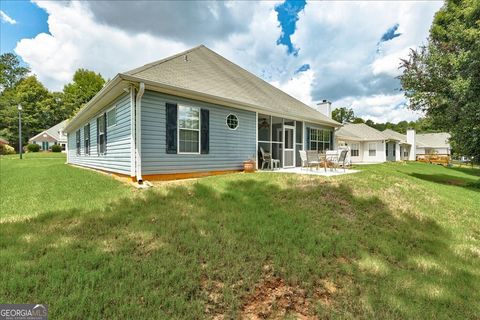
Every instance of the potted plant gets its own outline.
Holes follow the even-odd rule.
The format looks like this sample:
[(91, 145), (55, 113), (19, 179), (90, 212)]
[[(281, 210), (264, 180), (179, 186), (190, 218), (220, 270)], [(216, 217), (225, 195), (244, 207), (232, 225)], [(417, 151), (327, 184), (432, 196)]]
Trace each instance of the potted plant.
[(251, 173), (255, 172), (256, 168), (256, 162), (254, 158), (251, 158), (243, 162), (244, 170), (244, 172), (249, 173)]

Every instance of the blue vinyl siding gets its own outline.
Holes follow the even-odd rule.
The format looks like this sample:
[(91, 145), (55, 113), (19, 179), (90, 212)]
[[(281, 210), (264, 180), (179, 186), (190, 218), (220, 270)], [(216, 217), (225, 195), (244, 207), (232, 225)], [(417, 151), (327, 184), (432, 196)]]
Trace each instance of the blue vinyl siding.
[[(87, 123), (83, 123), (80, 128), (81, 148), (81, 152), (79, 157), (76, 152), (76, 130), (72, 131), (68, 133), (68, 149), (69, 163), (98, 169), (126, 174), (130, 174), (131, 146), (130, 132), (131, 130), (130, 98), (129, 94), (122, 94), (119, 98), (105, 108), (94, 117), (89, 120), (90, 126), (90, 155), (85, 155), (84, 144), (84, 127)], [(98, 155), (97, 148), (97, 117), (116, 105), (117, 109), (116, 114), (117, 124), (107, 128), (107, 134), (106, 155)]]
[[(243, 169), (243, 161), (255, 157), (256, 147), (256, 116), (255, 112), (236, 109), (190, 100), (154, 92), (146, 91), (142, 99), (142, 144), (141, 148), (142, 156), (142, 171), (143, 175), (191, 172), (227, 170)], [(166, 154), (166, 102), (195, 106), (209, 110), (210, 114), (209, 137), (209, 154)], [(230, 130), (226, 125), (226, 118), (231, 112), (239, 117), (239, 127), (235, 130)]]

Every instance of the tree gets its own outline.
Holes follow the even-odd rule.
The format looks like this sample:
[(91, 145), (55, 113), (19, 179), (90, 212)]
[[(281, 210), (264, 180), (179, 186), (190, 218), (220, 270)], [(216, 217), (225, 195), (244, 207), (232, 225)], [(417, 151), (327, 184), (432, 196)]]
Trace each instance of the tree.
[(336, 109), (332, 111), (332, 118), (336, 121), (340, 123), (352, 122), (355, 119), (353, 109), (349, 108), (342, 107)]
[(362, 118), (358, 117), (355, 117), (352, 122), (353, 123), (357, 124), (361, 123), (365, 123), (365, 122)]
[(435, 16), (430, 32), (428, 44), (420, 49), (411, 51), (408, 59), (402, 60), (401, 65), (403, 71), (400, 80), (406, 96), (410, 101), (410, 109), (424, 111), (433, 128), (451, 132), (451, 145), (461, 154), (474, 157), (476, 161), (480, 161), (480, 23), (480, 3), (475, 0), (458, 1), (454, 0), (448, 0)]
[(3, 92), (0, 96), (0, 116), (2, 119), (0, 126), (0, 134), (10, 141), (16, 146), (18, 139), (18, 104), (22, 104), (22, 129), (23, 143), (26, 143), (30, 137), (55, 124), (52, 115), (52, 106), (45, 108), (44, 101), (50, 98), (52, 94), (44, 87), (42, 83), (37, 80), (36, 76), (31, 76), (22, 80), (12, 88)]
[(98, 93), (105, 83), (104, 78), (98, 73), (84, 69), (78, 69), (73, 76), (73, 82), (64, 86), (63, 93), (63, 100), (65, 111), (69, 116), (73, 115), (82, 106), (94, 97)]
[(20, 62), (18, 58), (15, 54), (11, 53), (5, 53), (0, 56), (0, 92), (4, 92), (2, 91), (13, 88), (16, 84), (28, 74), (30, 68), (20, 66)]

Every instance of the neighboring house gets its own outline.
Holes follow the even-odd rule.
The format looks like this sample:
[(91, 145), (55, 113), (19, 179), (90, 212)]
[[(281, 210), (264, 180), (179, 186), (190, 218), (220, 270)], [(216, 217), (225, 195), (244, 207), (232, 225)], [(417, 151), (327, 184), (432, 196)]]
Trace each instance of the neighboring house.
[(192, 177), (241, 170), (245, 160), (256, 159), (258, 166), (261, 159), (259, 155), (260, 147), (281, 161), (281, 168), (300, 166), (298, 151), (304, 149), (333, 149), (335, 128), (340, 124), (261, 79), (202, 45), (178, 54), (117, 75), (103, 87), (101, 91), (72, 118), (65, 129), (68, 135), (68, 163), (107, 171), (129, 176), (140, 182), (145, 179), (171, 179)]
[(41, 132), (35, 136), (29, 139), (29, 143), (40, 145), (42, 151), (49, 151), (52, 146), (58, 144), (62, 146), (62, 150), (66, 150), (67, 140), (67, 136), (64, 130), (67, 120), (65, 120), (46, 130)]
[(382, 133), (382, 132), (363, 123), (357, 124), (346, 123), (344, 126), (337, 130), (335, 134), (337, 147), (346, 146), (350, 149), (348, 157), (348, 161), (352, 163), (379, 163), (387, 161), (396, 161), (400, 160), (400, 144), (401, 140), (392, 135)]
[(416, 155), (444, 155), (451, 156), (451, 147), (449, 141), (450, 137), (450, 133), (441, 132), (443, 133), (435, 133), (417, 134), (415, 135), (416, 141)]
[(0, 137), (0, 145), (8, 145), (9, 143), (7, 140)]

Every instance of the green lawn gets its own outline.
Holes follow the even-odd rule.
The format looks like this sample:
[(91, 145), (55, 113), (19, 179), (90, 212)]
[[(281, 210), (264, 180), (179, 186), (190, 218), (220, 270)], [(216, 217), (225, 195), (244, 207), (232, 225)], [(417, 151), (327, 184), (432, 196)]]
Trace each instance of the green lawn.
[(478, 319), (480, 313), (480, 169), (451, 168), (415, 163), (405, 165), (394, 163), (359, 167), (360, 173), (332, 178), (269, 173), (225, 175), (184, 182), (162, 183), (149, 190), (138, 190), (117, 181), (106, 175), (65, 165), (62, 156), (27, 154), (22, 162), (13, 156), (1, 158), (0, 267), (0, 303), (46, 303), (52, 319), (121, 318), (170, 318), (186, 319), (215, 317), (236, 318), (256, 315), (260, 318), (294, 318), (299, 315), (335, 318)]

